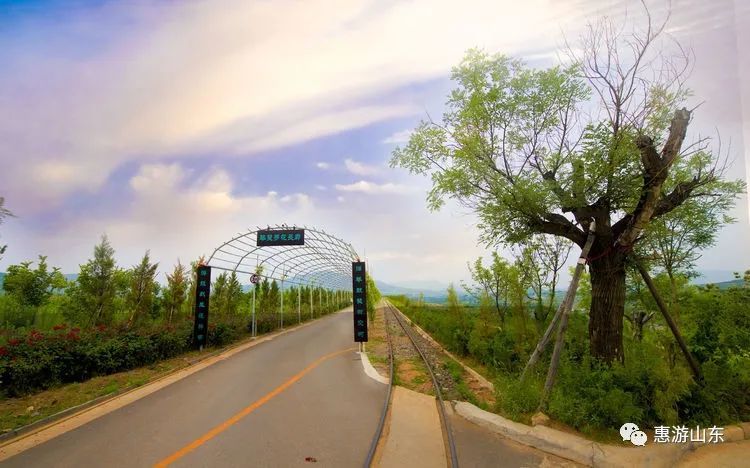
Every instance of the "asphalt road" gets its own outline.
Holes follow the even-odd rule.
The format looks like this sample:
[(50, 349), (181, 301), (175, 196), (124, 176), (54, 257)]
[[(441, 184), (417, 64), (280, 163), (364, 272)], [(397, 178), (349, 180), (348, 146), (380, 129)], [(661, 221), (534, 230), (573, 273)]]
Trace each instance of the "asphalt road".
[(368, 378), (363, 371), (359, 356), (353, 348), (351, 311), (326, 317), (305, 327), (243, 351), (113, 412), (6, 460), (1, 466), (16, 467), (129, 467), (152, 466), (160, 462), (171, 461), (173, 466), (197, 467), (264, 466), (312, 466), (310, 456), (321, 466), (361, 466), (376, 428), (387, 386)]

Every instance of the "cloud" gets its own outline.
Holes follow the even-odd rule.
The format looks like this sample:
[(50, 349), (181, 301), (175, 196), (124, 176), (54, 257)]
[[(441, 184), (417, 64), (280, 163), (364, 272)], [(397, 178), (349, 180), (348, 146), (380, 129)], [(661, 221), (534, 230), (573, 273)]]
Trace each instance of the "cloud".
[(330, 164), (326, 162), (318, 162), (317, 164), (316, 162), (316, 167), (323, 170), (326, 170), (330, 168)]
[[(0, 78), (0, 133), (3, 137), (0, 157), (6, 164), (0, 179), (5, 195), (29, 206), (48, 207), (76, 190), (96, 191), (115, 169), (128, 162), (204, 154), (229, 154), (241, 157), (421, 112), (422, 104), (416, 105), (408, 95), (382, 100), (392, 90), (446, 76), (468, 47), (481, 46), (510, 53), (527, 48), (532, 39), (536, 48), (553, 45), (557, 29), (542, 26), (557, 23), (571, 8), (539, 0), (525, 2), (468, 0), (459, 9), (455, 3), (420, 0), (405, 3), (362, 1), (256, 2), (239, 1), (162, 3), (148, 0), (135, 7), (129, 2), (111, 2), (97, 8), (59, 11), (63, 19), (42, 16), (6, 26), (1, 35), (35, 39), (11, 41), (0, 52), (5, 71)], [(424, 21), (425, 10), (430, 12), (430, 21)], [(29, 183), (38, 188), (29, 194)]]
[(348, 171), (356, 175), (363, 175), (363, 176), (376, 174), (380, 171), (378, 167), (369, 165), (355, 161), (351, 159), (345, 159), (345, 166)]
[(382, 141), (383, 144), (403, 144), (408, 142), (411, 135), (414, 131), (411, 129), (407, 129), (396, 132), (383, 140)]
[(370, 194), (405, 194), (414, 192), (416, 188), (409, 186), (400, 184), (388, 183), (379, 184), (363, 180), (350, 184), (336, 184), (336, 189), (343, 192), (358, 192)]
[(327, 191), (327, 187), (323, 185), (316, 185), (315, 188), (320, 191)]

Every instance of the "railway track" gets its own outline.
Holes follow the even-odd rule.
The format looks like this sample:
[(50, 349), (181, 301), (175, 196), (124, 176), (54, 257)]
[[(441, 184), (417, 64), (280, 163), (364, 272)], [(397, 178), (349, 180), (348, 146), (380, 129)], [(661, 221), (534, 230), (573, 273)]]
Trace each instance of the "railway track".
[(391, 395), (394, 379), (394, 341), (391, 335), (391, 323), (395, 323), (397, 327), (403, 331), (413, 349), (421, 359), (430, 376), (436, 400), (443, 436), (447, 461), (451, 468), (458, 468), (457, 453), (449, 419), (445, 411), (443, 396), (443, 389), (453, 384), (453, 380), (444, 374), (436, 373), (432, 362), (438, 362), (433, 350), (426, 344), (424, 339), (408, 326), (404, 322), (399, 311), (387, 301), (385, 301), (384, 320), (388, 345), (390, 382), (379, 425), (372, 443), (364, 467), (369, 468), (372, 464), (374, 456), (381, 438), (387, 415), (390, 410)]

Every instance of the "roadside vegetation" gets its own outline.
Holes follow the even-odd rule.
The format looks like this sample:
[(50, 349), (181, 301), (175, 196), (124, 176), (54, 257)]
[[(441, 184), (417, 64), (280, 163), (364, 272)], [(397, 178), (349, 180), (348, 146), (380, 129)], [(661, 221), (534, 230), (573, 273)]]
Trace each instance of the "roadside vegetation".
[[(637, 293), (638, 286), (634, 283), (626, 302), (628, 313), (645, 313), (653, 318), (641, 327), (625, 322), (625, 361), (608, 364), (598, 362), (589, 356), (587, 308), (591, 289), (587, 283), (581, 286), (581, 296), (572, 313), (557, 381), (552, 391), (548, 410), (549, 416), (589, 435), (614, 436), (624, 421), (637, 421), (646, 428), (661, 425), (682, 425), (707, 427), (750, 420), (750, 271), (736, 284), (722, 290), (714, 285), (696, 286), (681, 280), (678, 292), (682, 331), (690, 349), (699, 362), (704, 375), (704, 382), (697, 382), (676, 346), (669, 330), (658, 314), (652, 300)], [(528, 423), (537, 410), (547, 368), (540, 364), (522, 384), (519, 377), (543, 330), (534, 318), (536, 303), (529, 288), (530, 298), (524, 295), (519, 302), (502, 306), (499, 314), (486, 299), (478, 305), (463, 305), (450, 292), (448, 305), (425, 304), (402, 296), (388, 298), (402, 311), (450, 351), (480, 365), (496, 387), (496, 411), (515, 420)], [(656, 279), (665, 289), (670, 285), (670, 279), (664, 273)], [(540, 362), (549, 362), (551, 352), (549, 348)]]
[[(522, 421), (541, 408), (552, 417), (584, 432), (613, 431), (629, 420), (644, 425), (721, 424), (750, 419), (750, 273), (738, 274), (731, 288), (690, 285), (703, 251), (715, 244), (720, 227), (735, 221), (730, 215), (737, 198), (746, 194), (746, 182), (727, 178), (731, 157), (716, 140), (702, 136), (690, 126), (701, 109), (686, 84), (692, 58), (690, 50), (664, 34), (666, 23), (656, 25), (648, 13), (644, 24), (614, 24), (607, 18), (589, 25), (581, 39), (562, 50), (560, 64), (546, 69), (531, 67), (521, 59), (472, 49), (452, 71), (453, 86), (440, 121), (421, 121), (406, 144), (394, 150), (390, 165), (429, 177), (433, 183), (426, 200), (435, 211), (452, 199), (479, 217), (479, 241), (494, 252), (488, 262), (481, 258), (468, 265), (473, 281), (464, 287), (474, 296), (475, 305), (463, 305), (452, 287), (445, 306), (436, 306), (393, 297), (400, 309), (453, 352), (482, 363), (496, 381), (498, 411)], [(552, 394), (544, 398), (542, 390), (552, 352), (550, 346), (523, 380), (520, 375), (561, 302), (560, 276), (567, 259), (590, 247), (567, 327)], [(678, 347), (680, 333), (684, 338), (685, 352)], [(674, 318), (673, 333), (664, 317)], [(691, 355), (698, 365), (687, 366)]]
[[(104, 236), (94, 250), (92, 258), (81, 266), (74, 280), (67, 280), (58, 269), (49, 266), (44, 255), (34, 262), (11, 265), (4, 276), (0, 305), (0, 389), (3, 398), (19, 397), (67, 383), (83, 382), (94, 377), (117, 373), (163, 361), (189, 352), (192, 348), (195, 271), (196, 262), (188, 269), (178, 262), (162, 287), (156, 280), (157, 268), (146, 251), (140, 263), (128, 269), (119, 268), (115, 260), (115, 251)], [(266, 279), (255, 285), (257, 333), (265, 333), (280, 328), (280, 298), (284, 295), (284, 321), (286, 325), (298, 322), (297, 307), (299, 293), (301, 320), (310, 320), (312, 299), (315, 318), (349, 305), (343, 294), (318, 288), (285, 287), (283, 291), (275, 280)], [(236, 274), (221, 273), (214, 278), (210, 300), (211, 308), (208, 335), (209, 347), (221, 347), (249, 335), (253, 289), (244, 292)]]

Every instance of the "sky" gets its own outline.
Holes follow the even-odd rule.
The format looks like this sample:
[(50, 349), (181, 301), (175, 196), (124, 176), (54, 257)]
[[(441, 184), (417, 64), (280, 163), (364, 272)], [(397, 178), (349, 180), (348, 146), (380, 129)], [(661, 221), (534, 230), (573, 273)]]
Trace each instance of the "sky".
[[(407, 141), (410, 130), (428, 115), (440, 115), (451, 86), (450, 71), (472, 47), (523, 58), (533, 67), (556, 65), (565, 40), (574, 45), (587, 21), (604, 15), (636, 21), (643, 16), (640, 3), (632, 0), (384, 1), (152, 1), (0, 1), (0, 194), (16, 216), (0, 226), (0, 241), (9, 246), (0, 268), (47, 254), (49, 263), (72, 273), (89, 258), (101, 234), (108, 234), (121, 266), (132, 266), (147, 249), (165, 272), (179, 259), (188, 263), (245, 229), (280, 223), (315, 226), (350, 242), (369, 261), (371, 272), (380, 280), (408, 286), (422, 282), (456, 283), (468, 277), (466, 262), (488, 252), (478, 241), (477, 218), (452, 203), (438, 213), (427, 210), (425, 201), (430, 179), (388, 167), (393, 149)], [(688, 139), (708, 134), (733, 161), (728, 177), (750, 178), (750, 3), (742, 0), (672, 0), (668, 33), (695, 52), (695, 67), (688, 81), (697, 108)], [(703, 254), (701, 269), (738, 270), (750, 269), (750, 232), (747, 196), (743, 196), (732, 214), (738, 221), (721, 232), (717, 245)], [(655, 18), (662, 18), (668, 1), (647, 1)]]

